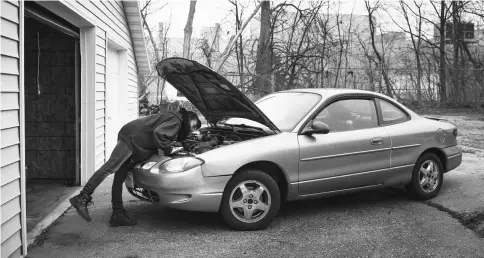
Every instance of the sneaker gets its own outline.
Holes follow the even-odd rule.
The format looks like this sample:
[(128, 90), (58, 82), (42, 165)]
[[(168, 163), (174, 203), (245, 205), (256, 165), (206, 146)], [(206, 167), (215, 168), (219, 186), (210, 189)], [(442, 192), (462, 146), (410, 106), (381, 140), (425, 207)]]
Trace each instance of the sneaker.
[(137, 221), (133, 219), (130, 218), (126, 210), (123, 208), (124, 209), (119, 209), (113, 210), (113, 212), (110, 221), (109, 219), (109, 223), (111, 227), (126, 226), (132, 226), (137, 224)]
[(89, 214), (88, 207), (89, 206), (93, 204), (92, 199), (92, 197), (86, 194), (80, 193), (80, 194), (70, 199), (70, 202), (72, 206), (73, 207), (77, 210), (78, 214), (87, 221), (91, 221), (91, 218)]

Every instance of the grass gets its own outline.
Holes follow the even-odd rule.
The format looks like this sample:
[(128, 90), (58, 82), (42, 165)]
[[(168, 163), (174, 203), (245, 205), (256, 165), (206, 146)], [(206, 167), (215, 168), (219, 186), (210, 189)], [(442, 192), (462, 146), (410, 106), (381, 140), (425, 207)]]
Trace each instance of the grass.
[(427, 115), (440, 117), (447, 120), (458, 127), (458, 143), (464, 146), (473, 147), (466, 150), (469, 152), (475, 152), (472, 148), (484, 149), (484, 110), (475, 108), (424, 108), (420, 109), (413, 109), (420, 115)]

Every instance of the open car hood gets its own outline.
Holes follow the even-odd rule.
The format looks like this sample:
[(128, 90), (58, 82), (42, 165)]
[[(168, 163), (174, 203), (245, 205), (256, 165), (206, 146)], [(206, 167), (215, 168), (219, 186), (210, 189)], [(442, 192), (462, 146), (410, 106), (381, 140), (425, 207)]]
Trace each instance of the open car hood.
[(194, 61), (182, 58), (168, 58), (159, 62), (156, 67), (158, 74), (178, 90), (195, 106), (210, 123), (215, 124), (223, 118), (232, 117), (238, 117), (252, 120), (262, 124), (273, 130), (279, 131), (278, 129), (260, 109), (231, 83), (213, 70)]

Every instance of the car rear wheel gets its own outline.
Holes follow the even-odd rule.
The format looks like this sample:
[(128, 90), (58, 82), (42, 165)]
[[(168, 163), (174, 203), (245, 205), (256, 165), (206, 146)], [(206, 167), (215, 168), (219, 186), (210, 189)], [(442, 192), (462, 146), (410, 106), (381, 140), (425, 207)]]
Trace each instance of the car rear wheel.
[(238, 230), (252, 230), (263, 229), (270, 225), (273, 219), (277, 214), (279, 210), (281, 200), (279, 187), (272, 177), (262, 171), (254, 170), (249, 170), (239, 173), (230, 180), (225, 189), (220, 210), (221, 215), (227, 224), (232, 228)]
[(442, 163), (436, 155), (432, 153), (425, 153), (418, 159), (413, 171), (412, 178), (411, 182), (406, 186), (406, 189), (409, 194), (411, 198), (419, 200), (427, 200), (435, 197), (439, 192), (442, 186), (443, 182), (443, 173), (444, 171)]

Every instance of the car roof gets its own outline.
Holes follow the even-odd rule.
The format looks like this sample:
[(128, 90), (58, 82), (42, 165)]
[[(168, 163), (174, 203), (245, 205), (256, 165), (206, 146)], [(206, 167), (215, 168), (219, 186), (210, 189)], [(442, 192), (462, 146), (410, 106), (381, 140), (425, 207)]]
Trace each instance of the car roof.
[(298, 89), (294, 89), (282, 91), (278, 91), (281, 92), (297, 92), (314, 93), (319, 94), (326, 98), (337, 95), (344, 94), (363, 94), (367, 95), (378, 96), (386, 98), (386, 96), (385, 95), (370, 91), (354, 89), (340, 88), (302, 88)]
[(302, 88), (298, 89), (294, 89), (276, 92), (274, 93), (285, 92), (298, 92), (318, 94), (322, 96), (322, 100), (324, 100), (337, 95), (354, 94), (366, 95), (368, 96), (379, 97), (383, 99), (391, 102), (395, 104), (395, 103), (401, 108), (402, 108), (409, 113), (414, 117), (418, 115), (408, 108), (392, 98), (380, 93), (364, 90), (353, 89), (341, 88)]

